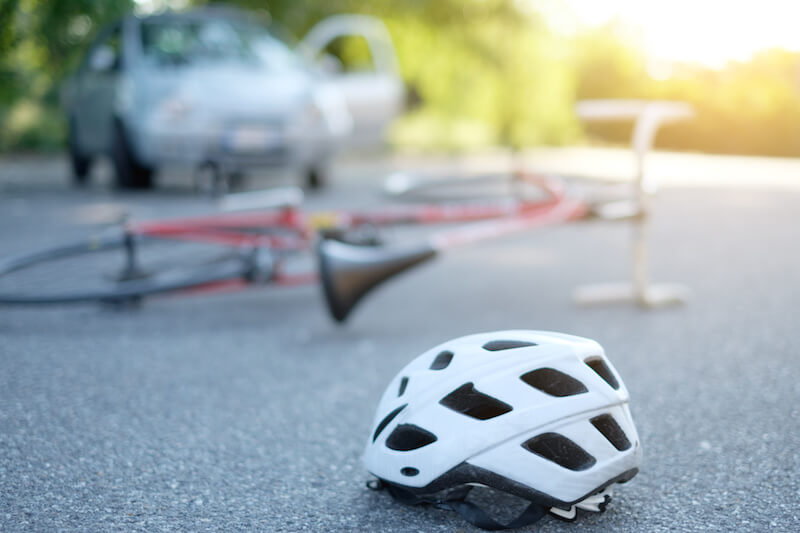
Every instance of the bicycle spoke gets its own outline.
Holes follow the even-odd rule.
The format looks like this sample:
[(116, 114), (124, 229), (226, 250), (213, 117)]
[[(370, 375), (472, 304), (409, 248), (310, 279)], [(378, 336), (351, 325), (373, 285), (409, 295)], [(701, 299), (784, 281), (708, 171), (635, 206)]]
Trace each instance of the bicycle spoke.
[(31, 256), (27, 263), (23, 260), (12, 268), (0, 269), (0, 303), (35, 303), (89, 300), (112, 300), (116, 297), (126, 297), (167, 291), (240, 276), (246, 267), (241, 250), (207, 243), (167, 240), (135, 237), (131, 254), (122, 238), (98, 247), (92, 245), (68, 247)]

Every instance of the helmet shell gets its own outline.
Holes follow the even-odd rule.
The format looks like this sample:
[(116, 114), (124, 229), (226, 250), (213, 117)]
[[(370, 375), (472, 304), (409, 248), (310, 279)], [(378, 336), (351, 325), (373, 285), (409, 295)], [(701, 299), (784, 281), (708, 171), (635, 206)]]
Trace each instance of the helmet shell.
[(554, 332), (513, 330), (465, 336), (440, 344), (416, 358), (395, 376), (381, 398), (363, 459), (368, 470), (381, 479), (422, 495), (465, 483), (480, 483), (555, 505), (572, 504), (616, 481), (626, 481), (635, 475), (642, 457), (639, 439), (628, 408), (629, 393), (601, 346), (593, 340)]

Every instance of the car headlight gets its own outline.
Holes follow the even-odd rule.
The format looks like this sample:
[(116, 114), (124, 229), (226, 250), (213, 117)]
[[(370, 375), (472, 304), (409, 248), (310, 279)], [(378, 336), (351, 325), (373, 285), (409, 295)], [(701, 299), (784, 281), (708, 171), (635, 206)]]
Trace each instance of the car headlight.
[(311, 124), (319, 124), (324, 123), (325, 119), (325, 113), (316, 102), (311, 102), (306, 108), (304, 112), (305, 113), (306, 121)]
[(192, 112), (192, 105), (185, 98), (177, 97), (170, 97), (163, 101), (159, 107), (159, 114), (163, 117), (170, 120), (179, 120), (184, 118)]
[(315, 90), (313, 100), (325, 121), (328, 131), (334, 136), (338, 137), (347, 135), (352, 131), (353, 125), (353, 121), (352, 116), (342, 95), (331, 87), (328, 87), (323, 85)]
[(296, 111), (292, 116), (287, 126), (287, 136), (295, 140), (310, 139), (316, 136), (325, 125), (323, 112), (313, 101), (309, 101)]

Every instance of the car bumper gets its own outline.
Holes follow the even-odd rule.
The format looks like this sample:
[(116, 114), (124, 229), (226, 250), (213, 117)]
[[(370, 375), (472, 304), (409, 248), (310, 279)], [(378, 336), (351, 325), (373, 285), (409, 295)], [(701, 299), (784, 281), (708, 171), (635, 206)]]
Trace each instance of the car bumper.
[(233, 125), (218, 129), (192, 129), (184, 127), (145, 127), (136, 136), (140, 158), (150, 165), (179, 164), (195, 166), (208, 162), (212, 162), (234, 169), (257, 167), (277, 167), (306, 166), (329, 157), (336, 151), (335, 139), (323, 134), (293, 135), (274, 125)]

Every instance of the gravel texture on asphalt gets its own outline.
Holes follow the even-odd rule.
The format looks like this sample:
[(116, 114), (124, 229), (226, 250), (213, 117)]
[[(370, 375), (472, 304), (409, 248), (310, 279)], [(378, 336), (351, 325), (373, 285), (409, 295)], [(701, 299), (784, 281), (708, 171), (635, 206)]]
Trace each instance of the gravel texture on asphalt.
[[(397, 505), (387, 494), (367, 491), (360, 457), (382, 389), (402, 366), (427, 348), (455, 336), (499, 329), (524, 328), (562, 331), (597, 339), (624, 378), (644, 450), (644, 468), (630, 483), (618, 487), (606, 514), (583, 514), (574, 525), (545, 517), (531, 531), (800, 531), (800, 299), (800, 193), (713, 189), (662, 191), (655, 204), (650, 272), (655, 280), (684, 282), (694, 294), (686, 307), (648, 311), (626, 306), (581, 309), (570, 301), (570, 292), (581, 284), (627, 278), (630, 230), (626, 223), (583, 222), (459, 249), (376, 290), (341, 328), (327, 318), (317, 286), (152, 299), (137, 310), (117, 311), (91, 306), (0, 309), (0, 531), (168, 531), (473, 531), (453, 512)], [(77, 209), (106, 202), (125, 204), (139, 217), (202, 211), (207, 205), (183, 191), (168, 189), (149, 194), (112, 194), (96, 188), (78, 192), (19, 185), (0, 191), (0, 249), (5, 256), (85, 234), (89, 228), (72, 224)], [(364, 204), (376, 201), (375, 180), (354, 178), (311, 200), (311, 204), (333, 204), (345, 198)], [(490, 506), (508, 511), (490, 495)]]

